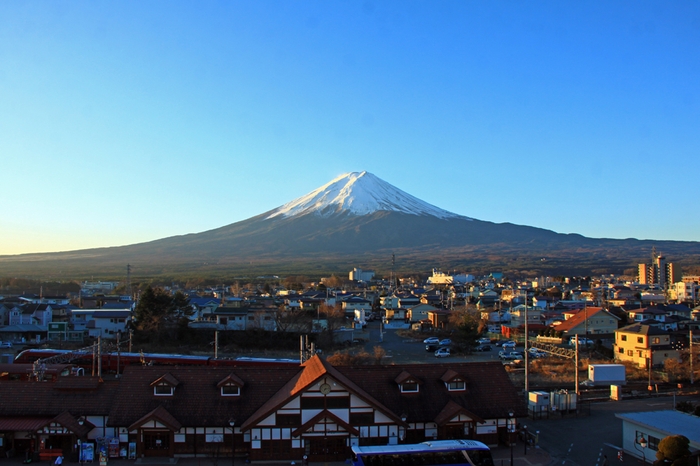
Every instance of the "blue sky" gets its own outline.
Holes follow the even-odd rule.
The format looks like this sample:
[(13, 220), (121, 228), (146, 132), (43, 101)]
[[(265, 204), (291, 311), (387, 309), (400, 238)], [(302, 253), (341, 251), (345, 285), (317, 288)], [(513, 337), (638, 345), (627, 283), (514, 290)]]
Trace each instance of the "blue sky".
[(366, 170), (421, 199), (445, 209), (482, 220), (517, 223), (594, 237), (700, 240), (700, 217), (697, 213), (700, 136), (700, 5), (697, 1), (493, 2), (473, 1), (248, 1), (0, 2), (0, 204), (0, 255), (129, 244), (211, 229), (254, 216), (301, 196), (343, 173)]

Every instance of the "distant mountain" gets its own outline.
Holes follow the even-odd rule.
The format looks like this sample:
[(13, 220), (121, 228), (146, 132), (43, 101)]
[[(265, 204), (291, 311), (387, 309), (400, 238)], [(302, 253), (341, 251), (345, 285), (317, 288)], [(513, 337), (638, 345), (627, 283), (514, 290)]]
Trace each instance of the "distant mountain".
[(526, 271), (531, 274), (565, 274), (620, 273), (649, 258), (653, 245), (675, 263), (697, 264), (700, 257), (700, 242), (594, 239), (575, 234), (559, 234), (549, 230), (507, 223), (499, 224), (478, 220), (448, 212), (414, 197), (367, 172), (345, 174), (304, 196), (263, 214), (213, 230), (126, 246), (53, 253), (0, 256), (0, 275), (57, 276), (83, 277), (124, 275), (126, 264), (131, 264), (137, 275), (179, 275), (196, 276), (270, 274), (308, 274), (345, 273), (354, 266), (389, 271), (392, 253), (397, 256), (396, 271), (425, 272), (434, 267), (470, 271)]

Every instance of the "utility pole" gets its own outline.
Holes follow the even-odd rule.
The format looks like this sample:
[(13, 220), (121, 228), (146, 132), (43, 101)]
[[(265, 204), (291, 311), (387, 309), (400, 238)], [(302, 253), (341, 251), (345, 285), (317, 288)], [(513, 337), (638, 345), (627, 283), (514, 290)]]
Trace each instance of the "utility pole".
[(526, 398), (529, 397), (529, 365), (528, 342), (529, 338), (528, 329), (528, 293), (526, 288), (525, 291), (525, 301), (524, 299), (525, 307), (524, 316), (525, 320), (524, 327), (525, 338), (524, 343), (525, 379), (525, 392)]
[(689, 353), (690, 367), (690, 383), (692, 386), (694, 382), (693, 365), (693, 361), (694, 357), (693, 352), (693, 333), (691, 329), (690, 331)]
[(575, 334), (575, 341), (574, 339), (575, 347), (575, 390), (577, 397), (577, 401), (580, 395), (579, 382), (579, 369), (578, 371), (579, 363), (579, 347), (578, 334)]

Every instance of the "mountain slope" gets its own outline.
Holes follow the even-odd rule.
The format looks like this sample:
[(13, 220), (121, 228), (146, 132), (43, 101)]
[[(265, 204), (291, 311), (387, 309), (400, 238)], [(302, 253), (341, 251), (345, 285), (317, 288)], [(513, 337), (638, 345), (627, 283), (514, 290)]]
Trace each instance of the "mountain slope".
[(213, 275), (244, 273), (308, 273), (310, 268), (318, 273), (343, 272), (354, 266), (386, 268), (391, 254), (403, 257), (398, 267), (412, 271), (429, 270), (433, 267), (458, 268), (475, 272), (479, 269), (527, 269), (537, 273), (586, 273), (598, 269), (619, 273), (646, 259), (653, 245), (670, 257), (679, 256), (696, 261), (700, 256), (700, 243), (601, 239), (593, 239), (573, 234), (561, 234), (533, 227), (488, 222), (457, 215), (424, 202), (363, 171), (343, 175), (314, 191), (278, 208), (243, 221), (200, 233), (172, 237), (128, 246), (43, 254), (30, 254), (0, 257), (0, 274), (22, 274), (36, 276), (44, 274), (82, 276), (122, 273), (127, 263), (144, 275), (172, 274)]

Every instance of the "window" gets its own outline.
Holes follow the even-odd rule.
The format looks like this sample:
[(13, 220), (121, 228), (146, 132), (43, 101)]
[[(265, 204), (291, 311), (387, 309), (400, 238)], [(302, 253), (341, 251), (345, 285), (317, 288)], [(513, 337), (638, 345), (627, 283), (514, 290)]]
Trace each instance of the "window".
[(324, 400), (325, 397), (302, 397), (300, 404), (302, 410), (309, 409), (324, 409), (325, 405)]
[(448, 391), (461, 391), (465, 390), (465, 382), (462, 380), (457, 379), (452, 381), (447, 384), (448, 387)]
[(362, 412), (360, 413), (350, 413), (349, 421), (351, 425), (355, 426), (370, 425), (374, 424), (374, 412)]
[(301, 397), (301, 410), (310, 409), (350, 409), (350, 398), (346, 396), (335, 397), (327, 396), (323, 396), (319, 397)]
[(621, 335), (621, 341), (627, 341), (627, 335)]
[(632, 357), (633, 355), (633, 350), (628, 350), (627, 352), (627, 356), (628, 356)]
[(660, 342), (660, 337), (653, 337), (652, 342), (654, 344), (659, 344)]
[(279, 412), (276, 416), (276, 426), (297, 426), (301, 424), (301, 414), (279, 414)]
[(660, 441), (661, 440), (657, 438), (652, 436), (648, 436), (648, 448), (655, 451), (658, 451), (658, 445)]
[(345, 396), (339, 397), (326, 397), (326, 408), (331, 409), (350, 409), (350, 398)]
[(624, 348), (620, 347), (619, 346), (618, 351), (620, 354), (624, 354)]
[(239, 396), (240, 394), (240, 387), (237, 385), (232, 383), (228, 383), (222, 386), (221, 387), (221, 395), (224, 396)]
[(412, 381), (407, 381), (400, 385), (402, 394), (403, 393), (416, 393), (419, 391), (419, 387), (417, 383)]
[(638, 337), (637, 340), (638, 343), (643, 344), (644, 342), (644, 338), (642, 337)]
[(154, 395), (159, 396), (172, 396), (174, 393), (174, 387), (167, 383), (163, 382), (159, 383), (154, 386)]

